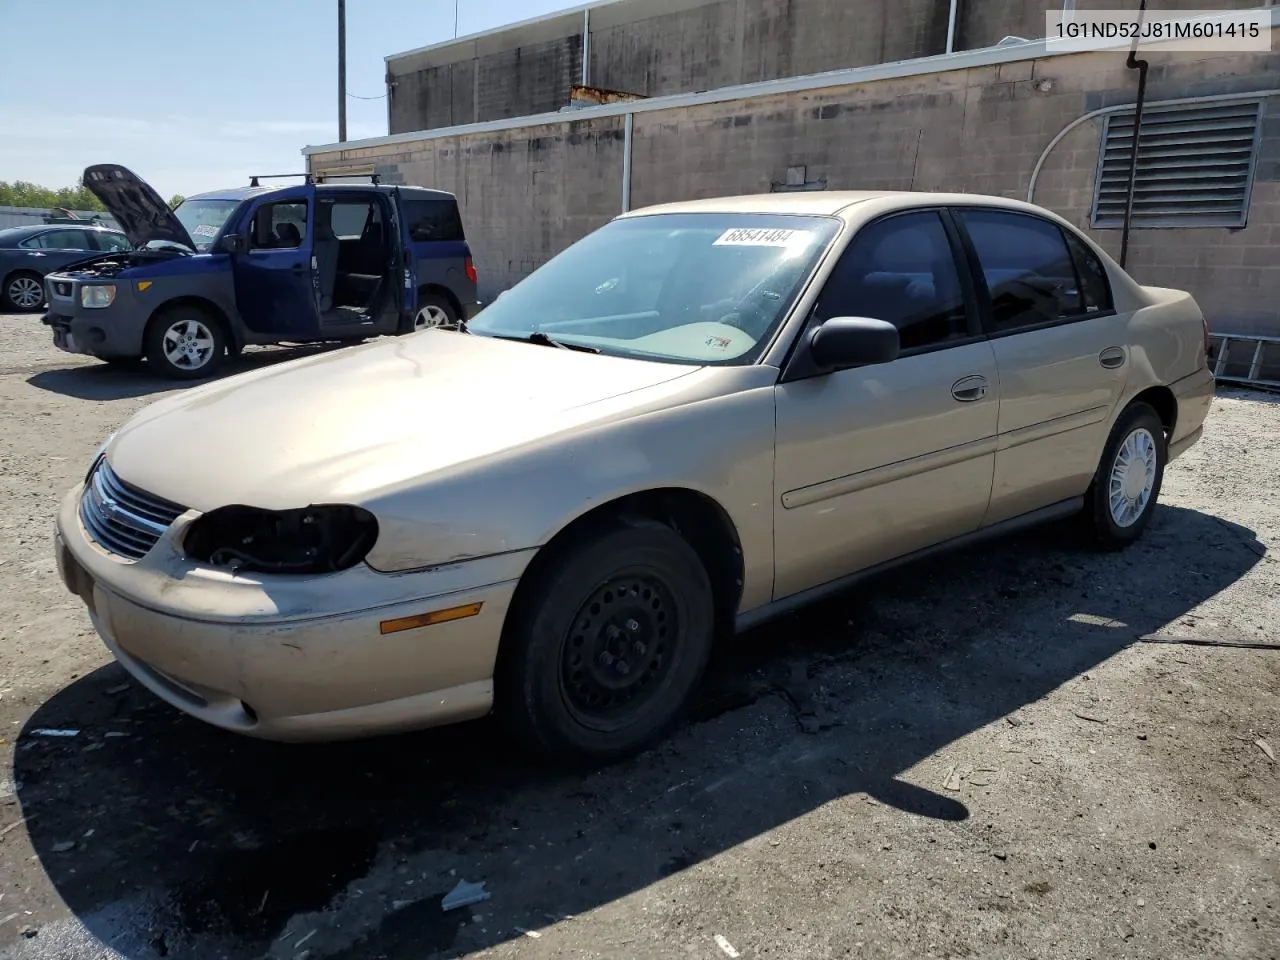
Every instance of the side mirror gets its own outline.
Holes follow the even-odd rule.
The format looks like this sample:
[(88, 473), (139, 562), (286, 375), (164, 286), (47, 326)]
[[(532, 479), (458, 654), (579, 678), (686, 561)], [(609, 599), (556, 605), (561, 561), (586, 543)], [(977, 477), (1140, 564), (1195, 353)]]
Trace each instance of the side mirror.
[(892, 362), (899, 356), (900, 340), (897, 328), (887, 321), (861, 317), (836, 317), (826, 321), (813, 332), (810, 339), (810, 351), (814, 361), (820, 367), (830, 369)]
[(222, 251), (228, 253), (234, 253), (243, 251), (244, 247), (244, 238), (238, 234), (232, 233), (224, 236), (220, 241), (219, 246)]

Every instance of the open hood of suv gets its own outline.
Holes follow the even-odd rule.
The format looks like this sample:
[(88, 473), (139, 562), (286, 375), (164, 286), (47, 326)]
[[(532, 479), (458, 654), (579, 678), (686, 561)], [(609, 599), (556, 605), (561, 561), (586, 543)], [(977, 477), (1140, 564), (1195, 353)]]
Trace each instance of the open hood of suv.
[(179, 243), (194, 252), (197, 248), (191, 236), (160, 196), (151, 186), (128, 169), (116, 164), (100, 164), (87, 167), (83, 174), (83, 183), (104, 205), (118, 223), (130, 242), (138, 248), (153, 240), (163, 240)]

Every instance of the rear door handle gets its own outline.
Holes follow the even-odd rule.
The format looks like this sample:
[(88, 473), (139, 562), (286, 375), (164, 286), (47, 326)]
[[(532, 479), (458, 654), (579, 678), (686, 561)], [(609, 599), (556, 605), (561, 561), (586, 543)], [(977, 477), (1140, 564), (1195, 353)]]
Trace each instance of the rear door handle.
[(305, 275), (306, 269), (303, 263), (293, 264), (291, 269), (293, 274), (297, 276)]
[(1108, 369), (1113, 369), (1121, 367), (1126, 361), (1126, 355), (1124, 349), (1120, 347), (1111, 347), (1104, 350), (1100, 353), (1098, 358), (1101, 366)]
[(954, 383), (952, 387), (952, 395), (957, 401), (966, 402), (972, 402), (983, 398), (986, 394), (988, 381), (985, 377), (978, 375), (973, 375), (962, 378)]

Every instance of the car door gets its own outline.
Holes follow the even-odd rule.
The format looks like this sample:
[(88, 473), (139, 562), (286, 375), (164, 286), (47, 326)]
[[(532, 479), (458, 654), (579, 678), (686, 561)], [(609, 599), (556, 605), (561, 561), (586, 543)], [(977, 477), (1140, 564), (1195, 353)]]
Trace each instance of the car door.
[(891, 363), (809, 376), (784, 372), (776, 392), (775, 600), (978, 529), (987, 508), (993, 473), (999, 387), (993, 350), (982, 335), (969, 275), (957, 266), (958, 239), (945, 213), (932, 209), (893, 214), (863, 227), (845, 250), (819, 296), (810, 327), (837, 316), (875, 317), (896, 324), (903, 352)]
[(994, 524), (1083, 494), (1097, 468), (1114, 408), (1122, 394), (1130, 360), (1127, 339), (1128, 316), (1115, 313), (1103, 263), (1076, 235), (1048, 219), (1029, 213), (974, 207), (954, 210), (975, 270), (983, 322), (994, 350), (1000, 379), (999, 436), (991, 501), (984, 524)]
[(42, 274), (47, 274), (75, 262), (95, 255), (98, 251), (87, 230), (76, 228), (55, 228), (22, 242), (21, 246), (28, 251), (32, 267)]
[(236, 304), (239, 312), (249, 330), (285, 339), (315, 337), (319, 329), (312, 251), (314, 193), (308, 194), (305, 188), (296, 188), (261, 200), (248, 210), (243, 248), (232, 255)]

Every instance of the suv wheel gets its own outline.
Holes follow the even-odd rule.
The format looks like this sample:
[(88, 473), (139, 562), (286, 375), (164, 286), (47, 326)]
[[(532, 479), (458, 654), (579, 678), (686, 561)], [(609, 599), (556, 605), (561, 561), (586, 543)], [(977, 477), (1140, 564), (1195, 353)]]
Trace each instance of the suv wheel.
[(514, 732), (553, 757), (578, 762), (599, 762), (622, 758), (654, 742), (676, 723), (703, 675), (712, 647), (714, 631), (713, 591), (705, 567), (689, 543), (670, 527), (652, 520), (618, 521), (575, 538), (533, 573), (534, 581), (521, 585), (523, 599), (509, 615), (496, 677), (497, 710)]
[(166, 309), (152, 321), (148, 329), (145, 346), (148, 364), (158, 372), (173, 379), (194, 379), (211, 376), (220, 365), (226, 350), (226, 342), (220, 324), (204, 311), (194, 307), (183, 306)]
[(24, 312), (32, 312), (38, 310), (45, 303), (45, 292), (42, 278), (38, 274), (24, 271), (13, 274), (5, 280), (1, 298), (5, 306), (13, 310)]
[(1133, 403), (1122, 412), (1111, 432), (1096, 474), (1088, 492), (1083, 516), (1095, 539), (1104, 549), (1119, 550), (1137, 540), (1149, 522), (1159, 495), (1167, 459), (1167, 440), (1163, 424), (1155, 410), (1145, 403)]
[(419, 308), (414, 318), (412, 328), (403, 332), (417, 332), (435, 327), (449, 327), (456, 326), (458, 320), (457, 313), (452, 304), (445, 297), (431, 293), (421, 293), (419, 297)]

